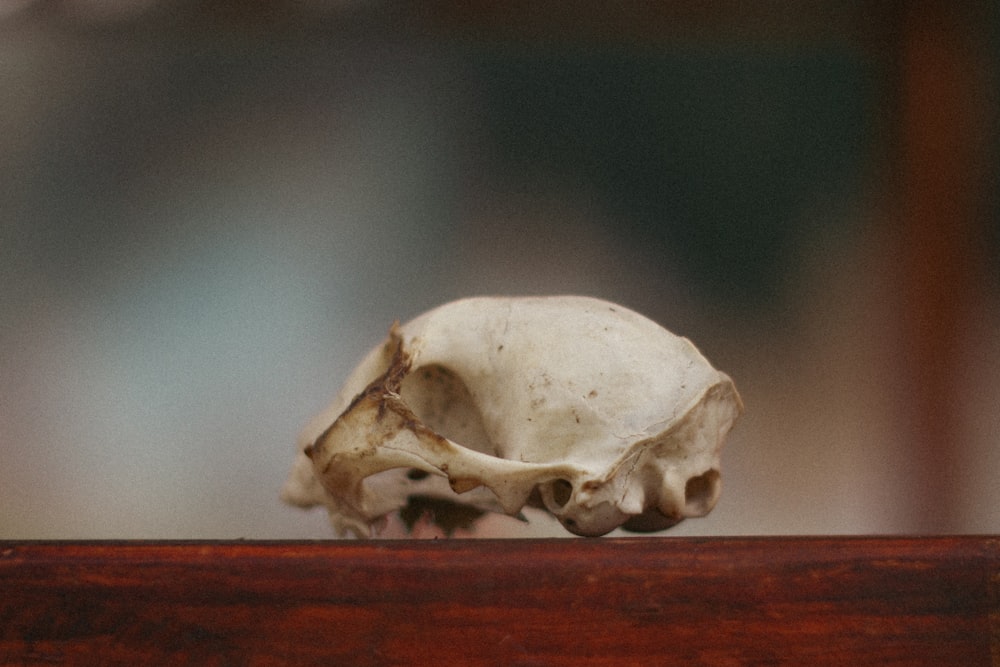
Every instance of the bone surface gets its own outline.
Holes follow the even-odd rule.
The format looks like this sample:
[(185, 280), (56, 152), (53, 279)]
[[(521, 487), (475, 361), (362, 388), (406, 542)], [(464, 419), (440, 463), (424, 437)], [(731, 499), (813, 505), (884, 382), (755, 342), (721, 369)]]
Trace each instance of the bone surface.
[(588, 297), (476, 297), (445, 304), (391, 330), (387, 339), (370, 352), (351, 374), (331, 405), (301, 432), (295, 463), (282, 491), (283, 500), (302, 507), (325, 505), (337, 533), (369, 536), (416, 499), (429, 499), (516, 516), (526, 505), (545, 509), (573, 534), (598, 537), (620, 527), (645, 532), (665, 529), (686, 518), (704, 516), (716, 505), (721, 489), (720, 458), (723, 441), (744, 407), (730, 377), (712, 367), (691, 342), (622, 306)]

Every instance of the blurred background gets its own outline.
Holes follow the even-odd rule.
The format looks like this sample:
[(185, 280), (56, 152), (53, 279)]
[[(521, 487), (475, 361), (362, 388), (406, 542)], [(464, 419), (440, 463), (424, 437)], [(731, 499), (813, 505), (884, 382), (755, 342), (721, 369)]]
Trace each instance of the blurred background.
[[(298, 1), (200, 3), (175, 0), (20, 0), (0, 5), (0, 538), (319, 538), (332, 536), (324, 514), (284, 507), (278, 499), (300, 427), (327, 404), (349, 371), (392, 324), (449, 300), (475, 294), (587, 293), (629, 306), (692, 340), (740, 389), (748, 410), (726, 443), (723, 498), (709, 518), (685, 522), (669, 535), (1000, 532), (1000, 209), (998, 119), (1000, 12), (993, 2), (767, 2), (575, 4), (572, 16), (558, 3)], [(518, 530), (501, 517), (491, 531)], [(536, 522), (527, 531), (547, 535), (551, 527)]]

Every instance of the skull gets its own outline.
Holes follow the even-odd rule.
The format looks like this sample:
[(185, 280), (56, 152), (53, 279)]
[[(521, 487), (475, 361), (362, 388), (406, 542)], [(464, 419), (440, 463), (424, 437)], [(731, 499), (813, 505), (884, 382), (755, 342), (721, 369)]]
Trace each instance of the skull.
[(298, 506), (325, 505), (337, 532), (367, 536), (415, 498), (441, 499), (482, 510), (517, 515), (526, 504), (548, 510), (570, 533), (598, 537), (620, 526), (639, 532), (665, 529), (688, 517), (705, 516), (714, 506), (720, 494), (720, 451), (724, 439), (743, 408), (731, 378), (713, 368), (691, 343), (623, 306), (587, 297), (557, 296), (519, 298), (485, 297), (465, 299), (440, 306), (401, 326), (394, 324), (387, 340), (370, 352), (350, 376), (331, 406), (312, 421), (299, 438), (299, 453), (281, 496)]

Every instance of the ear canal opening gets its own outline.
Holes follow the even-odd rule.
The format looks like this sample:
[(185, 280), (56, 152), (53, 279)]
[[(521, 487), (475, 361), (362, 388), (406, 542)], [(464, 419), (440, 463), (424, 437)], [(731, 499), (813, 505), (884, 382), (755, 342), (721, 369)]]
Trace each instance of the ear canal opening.
[(718, 470), (711, 469), (702, 474), (688, 479), (685, 486), (685, 515), (690, 516), (704, 516), (713, 508), (719, 497), (721, 481), (721, 476)]
[(564, 507), (569, 501), (573, 492), (573, 485), (567, 480), (559, 478), (551, 482), (551, 496), (554, 503), (560, 508)]
[(558, 478), (538, 485), (537, 491), (542, 503), (543, 507), (553, 514), (558, 514), (569, 502), (572, 496), (574, 489), (572, 483), (568, 480), (562, 478)]

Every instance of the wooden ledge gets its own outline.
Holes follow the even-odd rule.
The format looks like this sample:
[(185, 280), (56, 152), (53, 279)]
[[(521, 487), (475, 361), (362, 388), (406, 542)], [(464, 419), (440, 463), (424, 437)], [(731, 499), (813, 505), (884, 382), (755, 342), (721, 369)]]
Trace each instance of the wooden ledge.
[(267, 542), (0, 542), (0, 664), (288, 664), (361, 665), (374, 664), (537, 665), (674, 664), (697, 665), (1000, 665), (1000, 536), (917, 538), (641, 538), (637, 539)]

